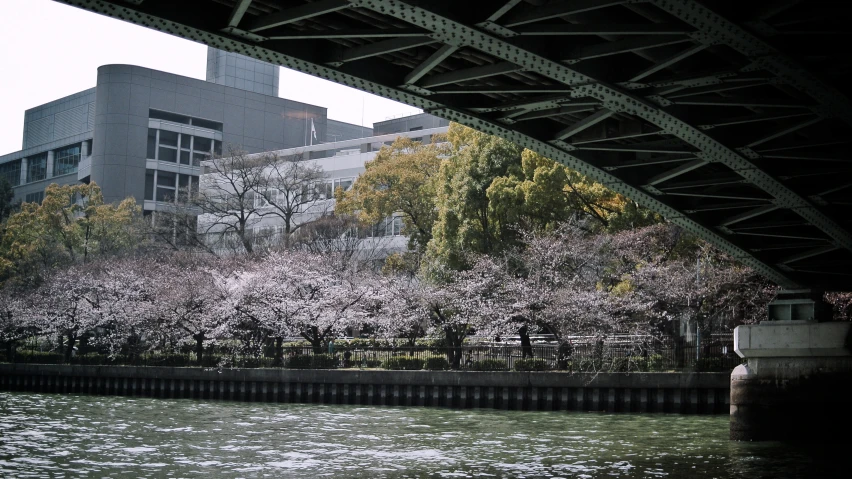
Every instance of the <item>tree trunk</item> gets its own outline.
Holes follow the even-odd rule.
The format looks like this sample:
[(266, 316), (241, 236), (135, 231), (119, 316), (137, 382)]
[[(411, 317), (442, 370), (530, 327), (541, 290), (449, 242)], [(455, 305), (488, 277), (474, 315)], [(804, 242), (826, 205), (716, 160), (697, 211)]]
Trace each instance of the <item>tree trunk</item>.
[(526, 324), (519, 329), (519, 333), (522, 349), (522, 358), (526, 359), (527, 357), (532, 358), (534, 357), (530, 338), (528, 334), (528, 329)]
[(460, 369), (462, 356), (462, 347), (464, 336), (463, 334), (458, 334), (451, 328), (444, 329), (447, 342), (447, 357), (451, 369), (456, 370)]
[(65, 362), (70, 363), (72, 358), (73, 350), (74, 345), (76, 341), (76, 334), (69, 332), (67, 335), (68, 342), (66, 346), (65, 353)]
[(199, 366), (203, 365), (202, 364), (203, 356), (204, 349), (203, 344), (205, 337), (204, 333), (200, 333), (193, 335), (193, 339), (195, 339), (196, 343), (196, 359)]
[(321, 354), (324, 352), (323, 347), (324, 340), (326, 335), (324, 334), (321, 335), (318, 328), (315, 326), (310, 326), (307, 330), (302, 332), (301, 336), (310, 343), (312, 347), (312, 351), (314, 355)]
[(278, 367), (283, 367), (283, 337), (275, 337), (275, 356), (274, 365)]

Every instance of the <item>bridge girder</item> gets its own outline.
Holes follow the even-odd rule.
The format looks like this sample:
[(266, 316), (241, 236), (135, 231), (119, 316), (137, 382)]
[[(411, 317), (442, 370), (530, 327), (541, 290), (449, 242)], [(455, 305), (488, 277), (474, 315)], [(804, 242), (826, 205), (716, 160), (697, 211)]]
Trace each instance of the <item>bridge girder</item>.
[[(179, 10), (168, 0), (56, 0), (62, 2), (284, 66), (408, 104), (489, 133), (499, 135), (560, 162), (666, 216), (672, 222), (705, 239), (781, 285), (847, 289), (852, 285), (852, 236), (846, 215), (852, 160), (843, 148), (849, 141), (852, 110), (845, 92), (817, 69), (833, 64), (841, 75), (849, 64), (824, 36), (842, 35), (850, 17), (833, 2), (791, 2), (755, 1), (733, 12), (722, 1), (656, 0), (469, 1), (463, 11), (450, 0), (331, 0), (274, 2), (267, 0), (183, 0)], [(815, 49), (828, 59), (811, 57)]]

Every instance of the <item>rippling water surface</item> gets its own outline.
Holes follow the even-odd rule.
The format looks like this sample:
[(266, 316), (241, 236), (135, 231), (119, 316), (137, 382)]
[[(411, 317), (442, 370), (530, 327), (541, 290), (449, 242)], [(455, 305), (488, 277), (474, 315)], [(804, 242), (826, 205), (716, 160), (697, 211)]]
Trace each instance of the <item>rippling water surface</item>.
[(839, 452), (824, 447), (810, 449), (771, 443), (730, 443), (727, 417), (503, 411), (216, 402), (97, 396), (0, 393), (0, 477), (176, 478), (345, 477), (393, 478), (436, 477), (576, 477), (580, 478), (629, 477), (726, 478), (851, 477), (839, 468)]

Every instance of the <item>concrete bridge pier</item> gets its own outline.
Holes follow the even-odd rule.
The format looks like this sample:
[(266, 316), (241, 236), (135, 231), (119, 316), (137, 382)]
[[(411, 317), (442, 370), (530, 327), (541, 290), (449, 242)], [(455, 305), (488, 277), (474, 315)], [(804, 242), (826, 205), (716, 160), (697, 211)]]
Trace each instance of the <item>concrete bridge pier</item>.
[[(730, 417), (730, 436), (732, 440), (747, 440), (751, 441), (774, 440), (809, 442), (852, 442), (852, 322), (818, 322), (819, 314), (806, 315), (808, 319), (784, 319), (770, 306), (770, 320), (754, 325), (737, 327), (734, 333), (735, 351), (748, 362), (735, 368), (731, 376)], [(800, 313), (808, 308), (799, 307)], [(794, 305), (792, 317), (796, 317)]]

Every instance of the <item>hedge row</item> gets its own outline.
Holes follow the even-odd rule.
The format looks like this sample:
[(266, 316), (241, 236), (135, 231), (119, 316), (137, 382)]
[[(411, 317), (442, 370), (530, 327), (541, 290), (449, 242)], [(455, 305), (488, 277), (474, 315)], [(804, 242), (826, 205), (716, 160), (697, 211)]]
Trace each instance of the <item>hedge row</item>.
[[(549, 361), (537, 358), (515, 360), (512, 369), (519, 371), (538, 371), (557, 370), (581, 372), (647, 372), (662, 371), (663, 359), (659, 354), (646, 357), (599, 359), (565, 360), (557, 361), (554, 368)], [(123, 357), (113, 358), (103, 354), (91, 353), (74, 356), (70, 364), (93, 365), (133, 364), (146, 366), (189, 367), (199, 366), (193, 355), (155, 352), (146, 354), (132, 359)], [(346, 366), (352, 367), (381, 368), (391, 370), (450, 370), (448, 360), (443, 355), (420, 358), (405, 356), (395, 356), (384, 360), (351, 357)], [(258, 358), (245, 357), (241, 358), (215, 354), (204, 355), (201, 367), (225, 367), (264, 368), (275, 367), (275, 359), (266, 357)], [(341, 356), (299, 354), (285, 358), (284, 367), (291, 369), (336, 369), (340, 366)], [(29, 364), (61, 364), (65, 362), (63, 353), (20, 350), (15, 353), (14, 362)], [(507, 362), (501, 359), (485, 359), (467, 364), (465, 369), (475, 371), (505, 371), (509, 369)], [(729, 370), (723, 358), (702, 358), (695, 363), (694, 370), (704, 372)], [(5, 351), (0, 351), (0, 362), (7, 362)]]

